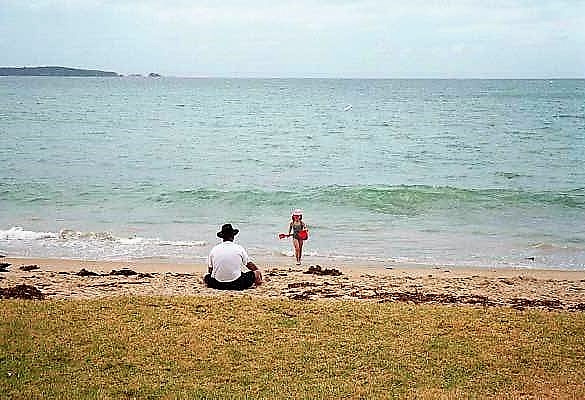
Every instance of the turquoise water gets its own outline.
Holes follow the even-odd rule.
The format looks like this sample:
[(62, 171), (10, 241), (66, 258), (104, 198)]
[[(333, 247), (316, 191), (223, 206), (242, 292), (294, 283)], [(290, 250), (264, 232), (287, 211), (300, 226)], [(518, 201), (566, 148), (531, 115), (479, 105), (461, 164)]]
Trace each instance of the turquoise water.
[(110, 259), (159, 258), (200, 262), (217, 240), (215, 233), (223, 222), (232, 222), (242, 231), (238, 239), (256, 258), (290, 259), (291, 243), (277, 240), (277, 234), (286, 230), (291, 209), (301, 207), (312, 236), (304, 249), (309, 257), (349, 262), (367, 260), (380, 265), (394, 261), (489, 266), (516, 265), (570, 269), (585, 269), (585, 80), (387, 80), (249, 79), (11, 78), (0, 78), (0, 252), (13, 255)]

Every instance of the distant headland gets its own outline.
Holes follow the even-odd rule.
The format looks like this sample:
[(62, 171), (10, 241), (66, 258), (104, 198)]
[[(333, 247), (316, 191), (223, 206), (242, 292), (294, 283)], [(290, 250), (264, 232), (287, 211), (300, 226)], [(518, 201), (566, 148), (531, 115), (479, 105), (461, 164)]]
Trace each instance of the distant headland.
[[(0, 76), (44, 76), (67, 77), (122, 77), (125, 76), (116, 72), (96, 70), (81, 69), (57, 66), (42, 66), (40, 67), (0, 67)], [(154, 78), (161, 78), (160, 74), (151, 72), (147, 77)], [(142, 77), (142, 75), (137, 74), (133, 74), (129, 77)]]
[(119, 77), (120, 75), (115, 72), (96, 70), (92, 70), (80, 69), (56, 66), (46, 66), (42, 67), (0, 67), (0, 76), (60, 76), (83, 77)]

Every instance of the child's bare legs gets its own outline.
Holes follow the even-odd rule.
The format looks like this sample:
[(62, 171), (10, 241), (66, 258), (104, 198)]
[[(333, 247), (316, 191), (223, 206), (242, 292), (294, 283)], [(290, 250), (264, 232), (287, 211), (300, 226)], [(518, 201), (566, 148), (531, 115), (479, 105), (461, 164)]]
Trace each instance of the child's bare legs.
[(301, 262), (302, 252), (303, 241), (295, 238), (293, 239), (293, 243), (295, 250), (295, 254), (297, 265), (300, 265)]

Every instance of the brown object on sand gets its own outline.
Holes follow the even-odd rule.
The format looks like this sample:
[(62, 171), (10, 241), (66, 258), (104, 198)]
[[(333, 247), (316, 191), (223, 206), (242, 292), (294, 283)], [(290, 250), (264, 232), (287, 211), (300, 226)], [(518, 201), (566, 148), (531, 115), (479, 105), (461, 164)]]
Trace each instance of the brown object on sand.
[(338, 270), (334, 268), (328, 269), (329, 268), (322, 269), (321, 265), (317, 265), (315, 266), (310, 266), (308, 271), (303, 272), (306, 274), (323, 275), (338, 276), (342, 275), (341, 271)]
[(311, 287), (317, 286), (317, 284), (312, 282), (296, 282), (292, 283), (289, 283), (288, 286), (289, 289), (294, 288), (299, 288), (312, 286)]
[(19, 268), (20, 270), (25, 271), (30, 271), (39, 269), (38, 265), (34, 264), (30, 265), (24, 265)]
[(112, 270), (110, 273), (110, 275), (117, 275), (128, 276), (137, 275), (138, 273), (132, 270), (127, 268), (122, 268), (124, 269), (116, 270)]
[(41, 300), (45, 297), (43, 293), (39, 291), (36, 287), (30, 285), (23, 284), (8, 288), (0, 288), (0, 298), (9, 299), (11, 298), (16, 299), (36, 299)]
[(83, 268), (75, 275), (82, 276), (99, 276), (101, 275), (97, 273), (92, 271), (87, 270), (84, 268)]
[(6, 268), (7, 268), (12, 264), (8, 263), (0, 263), (0, 272), (8, 272)]

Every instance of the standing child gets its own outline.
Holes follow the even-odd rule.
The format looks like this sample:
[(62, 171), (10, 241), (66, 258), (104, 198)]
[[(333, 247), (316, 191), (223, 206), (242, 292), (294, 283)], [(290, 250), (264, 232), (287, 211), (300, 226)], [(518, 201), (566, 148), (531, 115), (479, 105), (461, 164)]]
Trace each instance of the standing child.
[(302, 215), (303, 211), (300, 209), (295, 209), (292, 214), (292, 219), (289, 225), (288, 236), (291, 236), (291, 232), (292, 232), (294, 251), (295, 249), (296, 264), (301, 266), (302, 251), (303, 243), (308, 237), (308, 233), (306, 224), (302, 220)]

